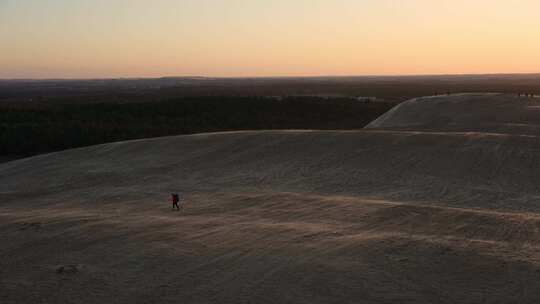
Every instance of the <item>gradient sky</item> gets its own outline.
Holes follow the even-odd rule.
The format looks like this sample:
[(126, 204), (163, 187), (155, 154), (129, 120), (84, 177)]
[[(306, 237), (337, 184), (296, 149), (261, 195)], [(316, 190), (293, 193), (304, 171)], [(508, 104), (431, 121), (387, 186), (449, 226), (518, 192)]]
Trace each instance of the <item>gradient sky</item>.
[(540, 0), (245, 0), (0, 0), (0, 78), (57, 78), (199, 76), (284, 76), (414, 74), (514, 73), (540, 72)]

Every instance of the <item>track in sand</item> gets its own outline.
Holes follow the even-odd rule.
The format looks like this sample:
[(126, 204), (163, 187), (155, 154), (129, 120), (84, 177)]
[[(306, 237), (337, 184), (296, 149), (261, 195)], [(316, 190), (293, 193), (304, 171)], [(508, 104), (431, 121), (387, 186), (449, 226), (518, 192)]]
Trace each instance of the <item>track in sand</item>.
[[(280, 131), (216, 133), (115, 143), (61, 152), (0, 164), (0, 303), (411, 303), (537, 303), (540, 296), (540, 99), (488, 94), (467, 94), (417, 99), (406, 102), (360, 131)], [(171, 191), (180, 191), (186, 197), (182, 212), (172, 212), (166, 198)]]

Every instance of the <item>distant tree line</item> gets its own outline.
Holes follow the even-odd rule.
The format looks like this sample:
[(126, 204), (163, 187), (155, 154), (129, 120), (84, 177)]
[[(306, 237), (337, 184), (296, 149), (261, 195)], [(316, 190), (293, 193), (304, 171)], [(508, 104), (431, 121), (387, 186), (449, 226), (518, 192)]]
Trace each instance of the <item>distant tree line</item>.
[(72, 148), (110, 142), (151, 137), (221, 131), (275, 129), (359, 129), (391, 108), (396, 104), (381, 102), (363, 103), (351, 98), (342, 98), (292, 97), (281, 99), (262, 97), (191, 97), (158, 102), (128, 103), (67, 104), (28, 106), (13, 104), (0, 104), (0, 155), (9, 155), (26, 156)]

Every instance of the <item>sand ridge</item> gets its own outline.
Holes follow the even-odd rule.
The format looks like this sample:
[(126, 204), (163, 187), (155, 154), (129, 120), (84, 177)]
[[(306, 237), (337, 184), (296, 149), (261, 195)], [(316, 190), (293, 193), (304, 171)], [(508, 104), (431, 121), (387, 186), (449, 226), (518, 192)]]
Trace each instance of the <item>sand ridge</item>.
[(517, 134), (540, 135), (540, 115), (538, 111), (540, 104), (540, 98), (501, 94), (490, 94), (470, 93), (468, 94), (459, 94), (447, 96), (443, 95), (412, 99), (397, 106), (368, 125), (365, 129), (374, 129), (448, 131), (458, 131)]

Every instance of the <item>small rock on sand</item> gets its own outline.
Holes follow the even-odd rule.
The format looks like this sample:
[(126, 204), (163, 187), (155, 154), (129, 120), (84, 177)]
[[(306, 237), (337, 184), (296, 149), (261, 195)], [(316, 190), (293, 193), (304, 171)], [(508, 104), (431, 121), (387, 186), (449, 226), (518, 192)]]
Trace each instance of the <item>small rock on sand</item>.
[(59, 266), (56, 270), (56, 272), (59, 274), (75, 274), (79, 272), (80, 271), (80, 267), (79, 265), (71, 264), (73, 265), (69, 265)]

